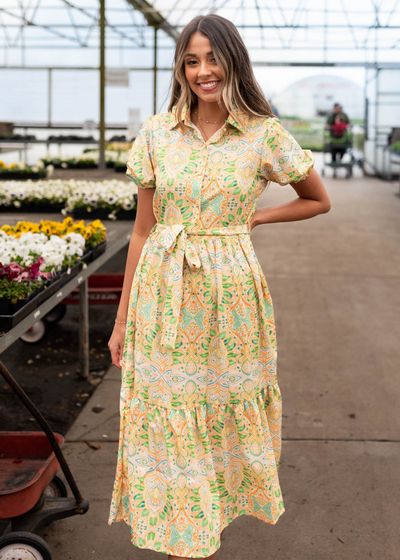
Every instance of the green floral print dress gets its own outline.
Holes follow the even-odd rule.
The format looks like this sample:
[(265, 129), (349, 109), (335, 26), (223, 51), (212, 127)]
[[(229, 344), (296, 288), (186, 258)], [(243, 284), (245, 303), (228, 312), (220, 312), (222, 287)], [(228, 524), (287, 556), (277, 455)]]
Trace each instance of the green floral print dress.
[(314, 164), (312, 152), (302, 149), (276, 118), (251, 118), (241, 112), (237, 121), (230, 116), (219, 131), (206, 142), (191, 121), (187, 106), (179, 123), (175, 111), (147, 118), (133, 145), (127, 167), (127, 175), (139, 188), (154, 189), (153, 210), (157, 221), (145, 243), (134, 275), (130, 297), (122, 365), (122, 383), (120, 397), (120, 433), (118, 459), (109, 523), (124, 521), (130, 526), (133, 545), (191, 559), (211, 556), (221, 545), (221, 531), (238, 516), (250, 515), (274, 525), (284, 510), (278, 474), (281, 446), (281, 396), (276, 373), (277, 350), (272, 300), (249, 235), (249, 224), (260, 196), (271, 181), (284, 185), (306, 179)]

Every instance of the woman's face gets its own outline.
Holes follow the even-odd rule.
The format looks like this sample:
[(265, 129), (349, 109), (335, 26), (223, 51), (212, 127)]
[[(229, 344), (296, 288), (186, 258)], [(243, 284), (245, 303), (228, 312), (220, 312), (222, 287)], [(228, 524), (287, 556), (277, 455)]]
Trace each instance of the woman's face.
[(195, 32), (192, 36), (187, 48), (185, 56), (185, 75), (191, 89), (200, 99), (206, 102), (216, 102), (218, 88), (221, 87), (222, 73), (215, 60), (209, 39), (199, 32)]

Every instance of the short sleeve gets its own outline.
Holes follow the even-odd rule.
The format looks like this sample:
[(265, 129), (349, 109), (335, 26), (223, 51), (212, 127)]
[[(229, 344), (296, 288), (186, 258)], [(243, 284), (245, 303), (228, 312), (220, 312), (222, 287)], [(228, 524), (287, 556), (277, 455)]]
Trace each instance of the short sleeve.
[(275, 118), (270, 118), (267, 122), (267, 127), (265, 137), (263, 143), (261, 163), (261, 174), (266, 180), (275, 182), (281, 185), (286, 185), (290, 183), (296, 183), (306, 178), (310, 173), (314, 165), (314, 158), (311, 150), (303, 150), (290, 133), (282, 127), (281, 122)]
[(133, 144), (128, 158), (126, 176), (136, 184), (140, 188), (156, 188), (153, 166), (151, 156), (151, 117), (149, 117), (142, 126)]

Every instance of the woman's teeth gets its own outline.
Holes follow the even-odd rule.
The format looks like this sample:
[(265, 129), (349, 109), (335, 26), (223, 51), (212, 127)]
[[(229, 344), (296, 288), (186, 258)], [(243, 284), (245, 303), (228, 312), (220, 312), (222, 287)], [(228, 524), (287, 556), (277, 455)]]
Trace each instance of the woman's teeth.
[(198, 84), (203, 88), (210, 88), (214, 87), (218, 84), (217, 80), (216, 82), (202, 83)]

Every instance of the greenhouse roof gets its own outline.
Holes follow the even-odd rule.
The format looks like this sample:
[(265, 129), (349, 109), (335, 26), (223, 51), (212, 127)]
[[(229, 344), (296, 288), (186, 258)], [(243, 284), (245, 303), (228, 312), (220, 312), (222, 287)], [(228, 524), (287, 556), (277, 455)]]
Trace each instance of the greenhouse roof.
[[(345, 0), (201, 0), (195, 3), (189, 0), (107, 0), (106, 5), (106, 50), (135, 51), (154, 48), (154, 33), (151, 26), (161, 29), (158, 35), (158, 49), (169, 52), (164, 65), (170, 65), (171, 53), (181, 30), (192, 18), (200, 14), (216, 13), (229, 19), (239, 28), (255, 64), (307, 64), (356, 63), (360, 64), (387, 63), (398, 63), (400, 43), (400, 0), (354, 0), (350, 3)], [(80, 65), (93, 65), (97, 55), (90, 55), (89, 51), (99, 49), (99, 0), (0, 0), (0, 66), (30, 66), (38, 60), (45, 66), (51, 65), (56, 50), (79, 51)], [(65, 65), (76, 64), (77, 56), (65, 57)], [(137, 60), (137, 56), (128, 58), (131, 66), (138, 66)]]

